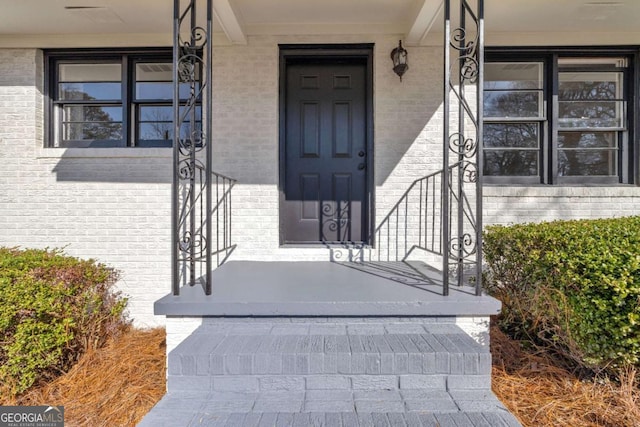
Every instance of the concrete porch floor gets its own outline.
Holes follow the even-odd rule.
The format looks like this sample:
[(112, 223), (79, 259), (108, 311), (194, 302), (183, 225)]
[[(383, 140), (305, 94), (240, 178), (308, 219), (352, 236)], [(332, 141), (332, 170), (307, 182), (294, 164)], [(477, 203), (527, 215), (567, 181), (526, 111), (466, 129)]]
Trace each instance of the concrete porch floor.
[(496, 314), (500, 311), (500, 302), (488, 295), (476, 296), (473, 288), (450, 285), (450, 296), (442, 296), (442, 274), (421, 263), (388, 262), (368, 263), (315, 262), (276, 262), (232, 261), (223, 265), (212, 273), (213, 295), (206, 296), (200, 286), (182, 288), (179, 296), (167, 295), (155, 303), (154, 310), (156, 315), (199, 316), (486, 316)]

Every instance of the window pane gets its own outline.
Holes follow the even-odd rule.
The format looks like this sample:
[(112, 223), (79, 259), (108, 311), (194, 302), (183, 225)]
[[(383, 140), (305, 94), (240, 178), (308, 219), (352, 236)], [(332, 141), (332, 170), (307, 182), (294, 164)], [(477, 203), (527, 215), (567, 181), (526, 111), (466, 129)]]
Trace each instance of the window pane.
[(121, 83), (61, 83), (59, 86), (59, 100), (121, 100)]
[(613, 127), (620, 128), (624, 126), (623, 110), (624, 110), (622, 101), (599, 101), (601, 102), (587, 101), (583, 102), (577, 101), (561, 101), (559, 104), (559, 128), (601, 127)]
[(139, 111), (140, 111), (139, 118), (140, 121), (173, 121), (173, 110), (172, 106), (140, 106)]
[[(141, 105), (139, 108), (139, 115), (138, 134), (139, 140), (173, 140), (173, 107), (166, 105)], [(196, 129), (201, 130), (202, 111), (200, 106), (195, 107), (196, 119)], [(185, 123), (182, 127), (182, 137), (186, 138), (188, 130), (189, 124)]]
[(506, 124), (492, 123), (484, 125), (484, 147), (500, 148), (503, 147), (526, 148), (539, 148), (539, 125), (536, 123), (520, 123)]
[(63, 121), (68, 122), (122, 122), (122, 107), (88, 106), (66, 105), (63, 109), (64, 114)]
[(484, 89), (491, 89), (508, 90), (517, 89), (541, 89), (543, 86), (543, 63), (539, 62), (515, 62), (511, 63), (497, 62), (495, 63), (486, 63), (484, 69), (485, 73), (484, 78)]
[(164, 99), (171, 100), (173, 97), (173, 86), (171, 82), (156, 82), (152, 83), (136, 83), (136, 99)]
[[(136, 98), (140, 100), (163, 99), (169, 100), (173, 98), (173, 67), (171, 63), (138, 63), (136, 66)], [(190, 85), (186, 83), (180, 84), (180, 91), (179, 95), (182, 100), (190, 97)], [(195, 90), (199, 92), (199, 85), (197, 82)], [(200, 73), (196, 71), (196, 79)]]
[[(141, 105), (139, 108), (140, 113), (139, 116), (139, 121), (173, 121), (173, 107), (165, 105), (160, 106), (156, 105), (146, 106), (148, 105)], [(196, 106), (195, 111), (197, 121), (201, 121), (202, 114), (200, 106)], [(181, 111), (184, 111), (184, 108), (181, 108)]]
[(121, 81), (121, 64), (59, 64), (59, 81), (64, 82), (117, 82)]
[(172, 81), (173, 79), (172, 63), (138, 63), (136, 66), (136, 81)]
[(150, 122), (148, 123), (141, 123), (139, 126), (139, 140), (173, 140), (173, 122)]
[(617, 148), (618, 144), (617, 132), (559, 132), (558, 137), (558, 148)]
[(537, 91), (533, 92), (515, 91), (497, 91), (495, 92), (484, 92), (484, 112), (486, 117), (542, 117), (542, 92)]
[[(139, 140), (173, 140), (173, 122), (146, 122), (139, 124)], [(187, 139), (188, 131), (188, 126), (183, 124), (181, 131), (181, 136), (183, 139)], [(199, 121), (196, 125), (196, 131), (201, 130), (201, 124)]]
[(617, 150), (604, 150), (558, 150), (558, 172), (559, 176), (617, 176)]
[(622, 84), (623, 74), (619, 72), (561, 72), (559, 75), (559, 100), (611, 100), (622, 99)]
[(539, 175), (539, 150), (484, 150), (484, 165), (483, 172), (485, 176), (535, 176)]
[[(146, 82), (140, 83), (139, 81), (136, 85), (136, 98), (139, 100), (157, 100), (163, 99), (169, 100), (173, 99), (173, 86), (172, 82)], [(181, 99), (186, 99), (190, 97), (190, 86), (187, 84), (180, 84), (180, 91), (179, 95)], [(197, 84), (194, 90), (199, 91), (199, 84)]]
[[(145, 81), (173, 81), (173, 67), (171, 62), (167, 62), (163, 63), (136, 63), (136, 81), (140, 82)], [(195, 79), (199, 79), (199, 68), (196, 67)]]
[(122, 123), (118, 122), (107, 122), (105, 123), (63, 123), (63, 139), (66, 141), (77, 141), (100, 140), (122, 140)]

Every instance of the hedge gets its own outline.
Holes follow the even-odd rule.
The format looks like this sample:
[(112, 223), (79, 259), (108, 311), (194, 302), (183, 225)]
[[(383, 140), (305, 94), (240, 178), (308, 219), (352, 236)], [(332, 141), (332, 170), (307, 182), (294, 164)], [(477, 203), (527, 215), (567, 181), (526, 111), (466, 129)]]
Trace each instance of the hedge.
[(66, 256), (59, 250), (24, 250), (0, 247), (0, 383), (3, 392), (14, 396), (23, 392), (33, 385), (52, 378), (67, 370), (87, 349), (100, 347), (108, 336), (118, 333), (127, 323), (122, 315), (127, 301), (111, 288), (118, 277), (115, 271), (92, 260), (82, 260)]
[(485, 285), (488, 291), (503, 302), (501, 325), (512, 333), (553, 349), (565, 358), (573, 361), (577, 366), (598, 372), (605, 371), (615, 372), (622, 367), (640, 364), (640, 216), (612, 219), (560, 221), (546, 223), (488, 227), (483, 235), (486, 266)]

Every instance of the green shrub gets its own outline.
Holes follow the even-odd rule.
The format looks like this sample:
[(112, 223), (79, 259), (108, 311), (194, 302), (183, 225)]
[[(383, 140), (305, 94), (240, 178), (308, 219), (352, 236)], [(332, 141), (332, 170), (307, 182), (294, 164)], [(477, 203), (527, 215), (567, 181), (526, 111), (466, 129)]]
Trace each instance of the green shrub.
[(92, 260), (81, 260), (63, 255), (60, 250), (24, 250), (0, 248), (0, 382), (5, 392), (15, 395), (23, 392), (36, 383), (50, 379), (65, 371), (88, 349), (100, 347), (108, 336), (118, 333), (126, 324), (122, 313), (127, 302), (111, 289), (118, 276), (113, 270)]
[(597, 372), (608, 371), (615, 373), (618, 369), (631, 365), (640, 366), (640, 216), (614, 219), (566, 221), (546, 223), (488, 227), (484, 235), (484, 249), (487, 266), (485, 280), (487, 291), (503, 301), (501, 325), (510, 332), (551, 348), (580, 367)]

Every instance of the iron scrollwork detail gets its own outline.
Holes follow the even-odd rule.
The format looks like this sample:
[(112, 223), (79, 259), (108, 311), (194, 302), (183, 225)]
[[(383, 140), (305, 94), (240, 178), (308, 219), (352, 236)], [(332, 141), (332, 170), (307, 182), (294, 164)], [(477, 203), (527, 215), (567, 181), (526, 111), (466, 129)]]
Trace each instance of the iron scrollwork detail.
[(187, 158), (179, 160), (178, 169), (178, 177), (180, 181), (195, 180), (201, 176), (205, 176), (205, 165), (199, 160), (192, 160)]
[(174, 255), (174, 294), (179, 293), (179, 286), (204, 283), (206, 292), (210, 292), (208, 274), (211, 269), (211, 244), (215, 244), (216, 239), (212, 237), (210, 212), (212, 208), (211, 191), (212, 180), (211, 173), (209, 113), (201, 106), (205, 100), (210, 100), (210, 89), (209, 74), (202, 71), (211, 68), (210, 48), (211, 34), (211, 16), (207, 14), (207, 28), (196, 25), (198, 2), (194, 0), (174, 0), (174, 71), (173, 88), (175, 96), (174, 103), (174, 133), (173, 137), (174, 149), (173, 209), (174, 221), (173, 237)]
[(461, 236), (452, 238), (449, 243), (449, 253), (451, 258), (460, 259), (458, 258), (464, 259), (471, 256), (475, 254), (477, 250), (477, 242), (473, 238), (471, 234), (466, 233)]
[(187, 52), (191, 51), (192, 52), (202, 50), (207, 43), (208, 43), (209, 37), (206, 29), (200, 26), (195, 26), (189, 30), (190, 36), (190, 41), (183, 41), (180, 36), (180, 46)]
[(458, 58), (460, 83), (468, 82), (473, 84), (477, 83), (479, 75), (479, 64), (477, 59), (477, 37), (470, 41), (465, 42), (466, 32), (463, 28), (458, 28), (454, 30), (453, 40), (460, 43), (459, 46), (451, 42), (451, 46), (460, 53)]
[(473, 162), (464, 162), (462, 166), (462, 178), (465, 183), (470, 183), (474, 184), (478, 182), (478, 170), (477, 163)]
[[(448, 269), (453, 264), (457, 264), (452, 274), (457, 276), (458, 285), (462, 287), (468, 275), (463, 272), (472, 265), (476, 276), (480, 276), (481, 262), (481, 237), (479, 231), (482, 226), (482, 181), (480, 168), (482, 152), (482, 74), (483, 26), (482, 22), (484, 10), (483, 0), (476, 0), (477, 15), (471, 6), (472, 0), (460, 0), (459, 14), (456, 18), (458, 26), (445, 34), (445, 51), (447, 68), (445, 72), (445, 136), (447, 145), (444, 165), (450, 172), (443, 187), (446, 192), (444, 198), (447, 205), (443, 207), (447, 216), (447, 227), (443, 230), (444, 242), (448, 243), (443, 269), (448, 287), (449, 274)], [(447, 28), (451, 22), (451, 0), (445, 0), (445, 24)], [(475, 194), (475, 209), (470, 205), (470, 194)], [(478, 279), (475, 284), (477, 293), (479, 293), (481, 283)], [(457, 114), (451, 114), (452, 107), (457, 110)]]
[(204, 256), (207, 249), (207, 241), (206, 236), (204, 236), (202, 232), (197, 232), (193, 234), (189, 231), (185, 231), (181, 236), (179, 240), (179, 248), (182, 253), (185, 260), (189, 259), (192, 252), (195, 252), (196, 260)]
[[(348, 202), (332, 201), (323, 203), (322, 208), (322, 237), (323, 241), (336, 242), (343, 242), (347, 241), (350, 235), (350, 227), (351, 223), (350, 218), (350, 203)], [(334, 235), (336, 238), (332, 238)]]
[(457, 133), (452, 133), (449, 137), (449, 149), (453, 152), (457, 154), (461, 155), (467, 158), (472, 158), (475, 156), (477, 148), (477, 142), (475, 138), (467, 137), (461, 133), (455, 132)]
[(459, 74), (461, 84), (466, 82), (474, 84), (478, 82), (480, 68), (478, 59), (479, 31), (479, 24), (478, 20), (471, 10), (468, 4), (464, 1), (463, 13), (468, 12), (475, 26), (476, 30), (473, 38), (469, 39), (468, 34), (469, 33), (466, 27), (459, 27), (452, 30), (450, 37), (450, 46), (458, 52)]

